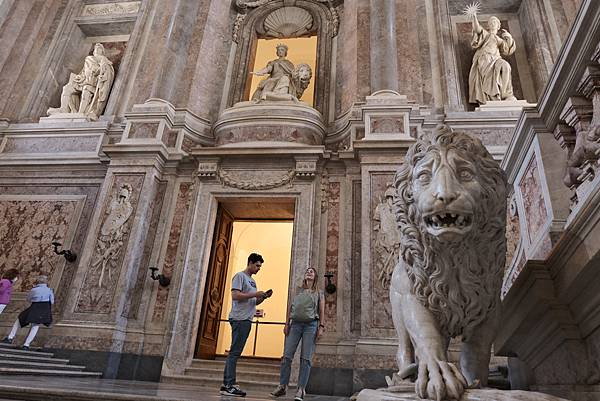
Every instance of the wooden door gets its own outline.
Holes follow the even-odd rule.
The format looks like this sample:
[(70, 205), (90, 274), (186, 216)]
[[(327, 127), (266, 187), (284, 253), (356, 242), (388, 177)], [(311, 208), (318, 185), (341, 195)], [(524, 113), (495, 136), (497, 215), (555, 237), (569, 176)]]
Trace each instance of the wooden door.
[(197, 343), (195, 357), (203, 359), (213, 359), (215, 358), (223, 301), (224, 291), (226, 284), (227, 272), (234, 218), (220, 205), (217, 212), (217, 216), (205, 288)]

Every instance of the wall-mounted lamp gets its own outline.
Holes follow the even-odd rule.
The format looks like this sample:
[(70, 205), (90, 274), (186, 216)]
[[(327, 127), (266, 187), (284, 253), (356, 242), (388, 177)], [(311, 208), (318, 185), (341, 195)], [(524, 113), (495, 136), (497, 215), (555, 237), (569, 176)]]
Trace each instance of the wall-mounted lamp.
[(160, 274), (156, 275), (156, 273), (159, 269), (155, 267), (148, 267), (151, 272), (151, 278), (154, 280), (158, 280), (160, 286), (165, 287), (169, 286), (170, 282), (170, 278), (167, 277), (162, 274)]
[(324, 276), (325, 277), (327, 278), (327, 285), (325, 286), (325, 290), (328, 294), (332, 294), (336, 292), (336, 287), (334, 283), (333, 285), (332, 279), (334, 275), (333, 272), (326, 272)]
[(51, 242), (54, 247), (54, 253), (58, 255), (63, 255), (67, 262), (73, 262), (77, 259), (77, 255), (71, 251), (62, 249), (64, 250), (59, 251), (58, 248), (62, 246), (62, 244), (57, 242)]

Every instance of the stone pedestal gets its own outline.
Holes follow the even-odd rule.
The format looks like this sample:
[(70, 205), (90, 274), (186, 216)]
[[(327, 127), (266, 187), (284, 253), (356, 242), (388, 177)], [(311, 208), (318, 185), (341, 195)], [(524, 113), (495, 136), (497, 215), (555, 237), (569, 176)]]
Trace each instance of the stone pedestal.
[(490, 112), (507, 111), (519, 111), (526, 107), (535, 107), (536, 104), (529, 103), (525, 100), (515, 100), (513, 101), (506, 100), (502, 101), (489, 101), (485, 104), (483, 104), (476, 108), (476, 111)]
[(84, 122), (91, 121), (82, 113), (55, 113), (50, 116), (46, 117), (41, 117), (39, 121), (41, 125), (42, 124), (54, 124), (59, 123), (59, 124)]
[[(459, 401), (565, 401), (567, 400), (538, 392), (516, 391), (507, 391), (492, 389), (472, 389), (465, 392)], [(394, 386), (393, 391), (387, 389), (375, 390), (367, 389), (363, 390), (358, 394), (357, 401), (431, 401), (421, 399), (415, 394), (413, 385)]]
[(220, 146), (237, 143), (259, 143), (263, 145), (268, 142), (272, 143), (285, 144), (322, 145), (325, 134), (325, 128), (321, 114), (313, 108), (301, 102), (285, 101), (268, 101), (254, 102), (250, 101), (237, 103), (234, 107), (225, 110), (214, 125), (214, 134), (216, 145)]

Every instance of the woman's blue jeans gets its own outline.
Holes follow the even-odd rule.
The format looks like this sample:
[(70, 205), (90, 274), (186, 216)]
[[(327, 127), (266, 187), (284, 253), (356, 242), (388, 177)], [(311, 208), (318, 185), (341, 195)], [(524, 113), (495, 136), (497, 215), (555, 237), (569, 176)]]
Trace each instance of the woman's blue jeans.
[(319, 322), (317, 319), (309, 322), (302, 322), (292, 321), (288, 335), (285, 339), (284, 352), (280, 373), (280, 385), (289, 385), (291, 370), (291, 364), (296, 350), (301, 339), (302, 340), (301, 351), (301, 358), (298, 382), (298, 387), (306, 388), (310, 373), (312, 359), (315, 347), (315, 343)]

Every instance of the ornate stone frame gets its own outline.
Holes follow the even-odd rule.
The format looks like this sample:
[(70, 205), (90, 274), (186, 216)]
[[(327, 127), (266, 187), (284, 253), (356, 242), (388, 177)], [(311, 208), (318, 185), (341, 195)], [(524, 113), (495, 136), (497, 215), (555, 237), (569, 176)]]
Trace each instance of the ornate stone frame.
[(254, 57), (256, 42), (262, 29), (261, 24), (270, 13), (279, 8), (287, 6), (293, 6), (305, 9), (312, 15), (314, 21), (313, 26), (318, 38), (317, 47), (316, 70), (313, 75), (315, 80), (315, 95), (314, 108), (327, 118), (329, 114), (330, 104), (330, 96), (334, 96), (330, 89), (330, 84), (334, 74), (333, 70), (335, 53), (334, 43), (338, 33), (339, 17), (333, 1), (323, 0), (296, 0), (291, 2), (284, 0), (270, 0), (251, 3), (237, 1), (239, 13), (234, 24), (233, 39), (237, 44), (232, 52), (229, 69), (231, 73), (231, 81), (227, 94), (226, 107), (231, 107), (236, 103), (245, 100), (248, 82), (248, 77), (251, 70), (250, 62)]

